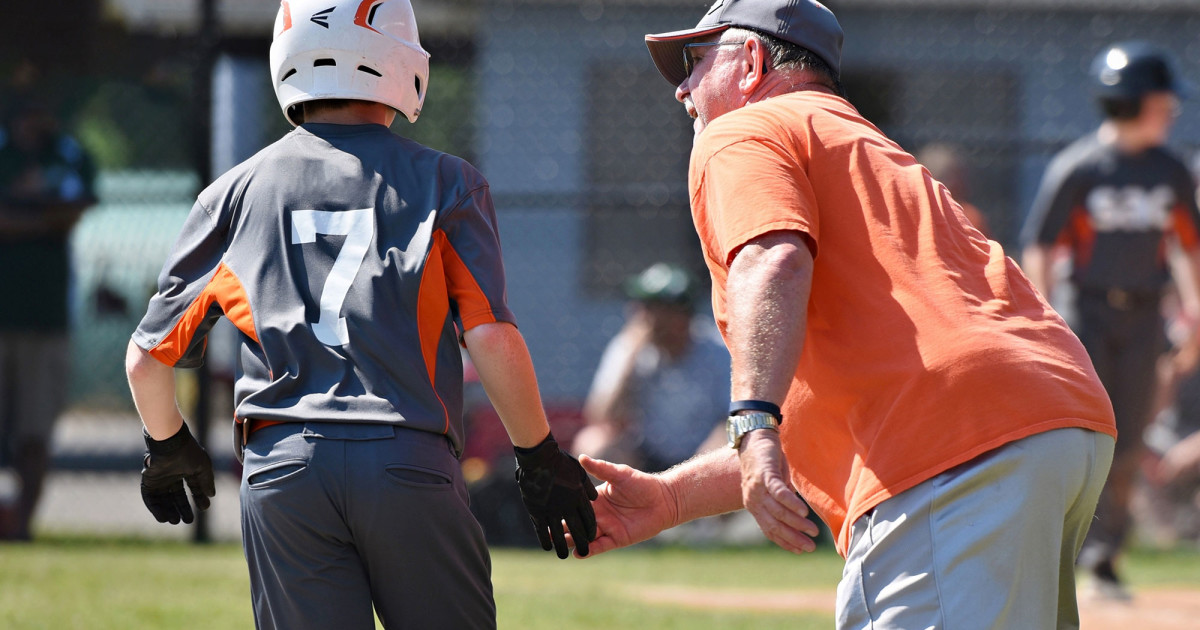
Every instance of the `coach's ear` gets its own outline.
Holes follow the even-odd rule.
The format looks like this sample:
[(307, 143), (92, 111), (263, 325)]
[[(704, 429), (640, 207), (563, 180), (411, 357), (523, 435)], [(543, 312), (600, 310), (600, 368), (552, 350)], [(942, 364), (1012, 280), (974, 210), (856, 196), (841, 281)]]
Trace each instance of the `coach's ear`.
[(769, 61), (769, 54), (767, 49), (759, 38), (752, 36), (747, 38), (742, 47), (741, 76), (738, 83), (739, 91), (746, 96), (752, 95), (762, 84), (768, 69)]

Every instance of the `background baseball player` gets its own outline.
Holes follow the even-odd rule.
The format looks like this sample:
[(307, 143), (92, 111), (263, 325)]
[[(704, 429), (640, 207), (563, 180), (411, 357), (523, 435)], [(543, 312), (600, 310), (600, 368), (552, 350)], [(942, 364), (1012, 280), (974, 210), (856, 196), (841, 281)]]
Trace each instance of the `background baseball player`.
[(146, 506), (160, 522), (192, 521), (184, 484), (201, 510), (214, 492), (210, 458), (192, 437), (175, 404), (172, 368), (197, 365), (203, 358), (206, 333), (221, 315), (240, 331), (235, 399), (238, 435), (243, 436), (242, 529), (257, 625), (261, 628), (373, 628), (373, 608), (387, 628), (495, 628), (489, 557), (481, 530), (471, 514), (457, 457), (463, 448), (461, 339), (517, 449), (518, 482), (543, 546), (567, 557), (564, 520), (583, 554), (596, 526), (588, 498), (596, 493), (578, 463), (559, 449), (545, 420), (529, 355), (505, 301), (505, 281), (492, 202), (486, 180), (466, 162), (394, 135), (387, 129), (398, 112), (415, 122), (428, 88), (428, 55), (420, 46), (413, 10), (407, 0), (290, 0), (280, 5), (271, 52), (271, 71), (279, 103), (295, 130), (216, 180), (201, 193), (160, 276), (159, 288), (128, 348), (127, 367), (134, 400), (145, 425), (147, 450), (141, 485)]
[(1200, 220), (1195, 197), (1195, 185), (1187, 167), (1163, 146), (1179, 110), (1179, 96), (1189, 89), (1181, 83), (1170, 54), (1142, 41), (1113, 44), (1098, 55), (1092, 66), (1092, 85), (1105, 119), (1098, 129), (1073, 143), (1054, 158), (1047, 170), (1022, 234), (1024, 270), (1045, 295), (1052, 295), (1054, 252), (1066, 249), (1072, 262), (1073, 328), (1083, 342), (1112, 401), (1120, 434), (1110, 475), (1078, 563), (1092, 574), (1096, 594), (1118, 598), (1129, 597), (1113, 565), (1130, 529), (1128, 503), (1142, 448), (1141, 435), (1150, 415), (1156, 375), (1155, 365), (1166, 346), (1160, 304), (1164, 286), (1171, 277), (1170, 250), (1185, 250), (1183, 268), (1175, 267), (1182, 294), (1195, 296), (1196, 269), (1200, 261)]

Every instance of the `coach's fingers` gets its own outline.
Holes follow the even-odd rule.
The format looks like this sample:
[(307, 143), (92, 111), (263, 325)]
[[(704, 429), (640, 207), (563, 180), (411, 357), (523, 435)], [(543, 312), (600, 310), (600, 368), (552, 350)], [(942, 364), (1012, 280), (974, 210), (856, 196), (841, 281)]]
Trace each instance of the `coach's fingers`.
[(619, 464), (615, 464), (604, 460), (594, 459), (586, 455), (579, 455), (578, 460), (588, 474), (610, 484), (618, 483), (632, 477), (634, 472), (632, 468), (628, 466)]
[(782, 481), (778, 479), (778, 483), (769, 483), (770, 500), (766, 508), (779, 520), (791, 528), (813, 537), (819, 535), (819, 528), (809, 517), (811, 510), (805, 501)]
[(761, 530), (767, 538), (785, 550), (798, 554), (814, 551), (816, 547), (813, 540), (800, 531), (775, 518), (771, 513), (757, 505), (755, 509), (750, 509)]
[(572, 535), (568, 532), (567, 537), (568, 543), (574, 547), (574, 557), (581, 559), (593, 558), (602, 553), (616, 549), (620, 547), (612, 538), (604, 534), (600, 534), (587, 545), (587, 554), (584, 555), (578, 545), (574, 543)]

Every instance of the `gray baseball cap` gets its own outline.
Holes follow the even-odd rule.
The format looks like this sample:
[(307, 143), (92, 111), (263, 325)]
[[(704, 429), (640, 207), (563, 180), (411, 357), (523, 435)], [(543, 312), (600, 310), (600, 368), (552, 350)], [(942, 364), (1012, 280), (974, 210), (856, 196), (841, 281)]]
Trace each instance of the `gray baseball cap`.
[(683, 46), (698, 38), (718, 33), (732, 27), (744, 27), (769, 34), (807, 49), (825, 61), (835, 73), (840, 73), (840, 60), (843, 32), (836, 18), (830, 10), (816, 0), (717, 0), (694, 28), (645, 36), (647, 46), (658, 71), (673, 85), (679, 85), (686, 77), (683, 55)]

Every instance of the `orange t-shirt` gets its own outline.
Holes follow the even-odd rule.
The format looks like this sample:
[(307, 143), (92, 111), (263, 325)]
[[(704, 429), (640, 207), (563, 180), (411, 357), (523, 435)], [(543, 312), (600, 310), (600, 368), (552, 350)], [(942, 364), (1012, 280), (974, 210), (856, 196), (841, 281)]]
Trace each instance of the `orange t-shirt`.
[(770, 231), (795, 230), (809, 235), (815, 256), (804, 349), (783, 409), (782, 441), (794, 484), (836, 535), (838, 550), (846, 554), (851, 523), (883, 500), (1007, 442), (1055, 428), (1080, 427), (1116, 436), (1112, 407), (1082, 345), (999, 246), (976, 231), (943, 185), (843, 99), (826, 93), (804, 91), (773, 97), (719, 117), (698, 136), (691, 157), (689, 184), (693, 216), (713, 281), (713, 311), (723, 335), (727, 333), (726, 283), (729, 263), (743, 244)]

